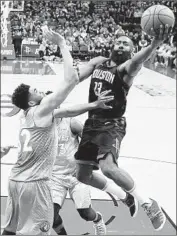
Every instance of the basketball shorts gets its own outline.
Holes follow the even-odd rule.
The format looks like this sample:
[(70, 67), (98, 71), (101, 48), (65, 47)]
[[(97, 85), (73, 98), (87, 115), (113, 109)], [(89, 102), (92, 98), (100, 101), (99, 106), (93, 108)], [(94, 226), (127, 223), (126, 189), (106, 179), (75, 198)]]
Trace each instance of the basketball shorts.
[(89, 208), (91, 205), (91, 199), (90, 190), (89, 186), (86, 185), (80, 182), (74, 177), (71, 175), (59, 175), (61, 176), (53, 177), (52, 176), (51, 183), (51, 188), (52, 192), (53, 202), (58, 204), (62, 207), (66, 198), (68, 191), (70, 197), (73, 201), (75, 205), (76, 209), (80, 209)]
[(123, 116), (122, 118), (112, 119), (90, 119), (92, 118), (87, 119), (85, 123), (81, 140), (78, 150), (75, 155), (75, 160), (76, 158), (77, 163), (91, 165), (93, 166), (93, 169), (97, 170), (99, 167), (99, 159), (103, 158), (103, 154), (104, 155), (111, 152), (114, 158), (114, 162), (117, 163), (117, 159), (119, 155), (119, 153), (121, 142), (126, 133), (126, 120)]
[(52, 228), (53, 222), (53, 205), (49, 181), (42, 180), (38, 181), (28, 182), (18, 182), (9, 180), (8, 193), (7, 205), (6, 210), (6, 221), (5, 230), (21, 235), (49, 235)]

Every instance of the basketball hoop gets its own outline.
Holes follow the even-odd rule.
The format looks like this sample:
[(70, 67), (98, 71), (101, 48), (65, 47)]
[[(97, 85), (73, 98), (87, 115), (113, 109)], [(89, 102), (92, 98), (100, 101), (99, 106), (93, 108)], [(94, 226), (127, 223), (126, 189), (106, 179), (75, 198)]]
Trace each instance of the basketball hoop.
[(1, 1), (1, 46), (3, 47), (7, 47), (7, 43), (8, 39), (7, 40), (8, 30), (8, 25), (7, 27), (8, 21), (8, 17), (10, 10), (9, 3), (12, 1)]

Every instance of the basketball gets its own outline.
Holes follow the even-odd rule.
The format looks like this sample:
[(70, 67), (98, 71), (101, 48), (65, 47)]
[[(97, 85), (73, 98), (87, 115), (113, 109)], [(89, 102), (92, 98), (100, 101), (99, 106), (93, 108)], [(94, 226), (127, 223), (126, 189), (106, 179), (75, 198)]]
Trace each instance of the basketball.
[[(175, 17), (171, 9), (163, 5), (155, 5), (153, 6), (148, 8), (143, 14), (141, 18), (141, 26), (143, 31), (149, 35), (154, 36), (159, 34), (160, 29), (160, 25), (163, 25), (165, 29), (165, 25), (168, 24), (169, 28), (174, 26), (175, 21)], [(154, 32), (151, 31), (151, 28), (153, 28)]]

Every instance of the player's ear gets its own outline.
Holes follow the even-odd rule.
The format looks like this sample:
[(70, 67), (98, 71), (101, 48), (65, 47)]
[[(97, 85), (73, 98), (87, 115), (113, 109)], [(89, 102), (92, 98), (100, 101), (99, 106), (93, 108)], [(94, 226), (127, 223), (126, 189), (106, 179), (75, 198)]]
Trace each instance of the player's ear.
[(32, 107), (36, 105), (36, 102), (34, 101), (29, 101), (28, 103), (29, 107)]
[(134, 56), (135, 52), (135, 47), (133, 47), (131, 51), (131, 58)]

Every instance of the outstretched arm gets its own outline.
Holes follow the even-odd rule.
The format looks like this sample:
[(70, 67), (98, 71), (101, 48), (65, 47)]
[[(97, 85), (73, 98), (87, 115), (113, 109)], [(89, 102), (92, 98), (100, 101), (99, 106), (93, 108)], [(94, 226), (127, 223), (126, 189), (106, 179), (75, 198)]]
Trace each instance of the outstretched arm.
[(81, 104), (76, 105), (69, 108), (62, 108), (54, 110), (54, 117), (57, 118), (69, 117), (73, 117), (77, 116), (94, 109), (98, 108), (107, 109), (111, 109), (112, 107), (105, 104), (106, 103), (113, 100), (114, 97), (112, 96), (105, 96), (111, 91), (107, 90), (102, 96), (101, 94), (97, 101), (91, 103)]
[(62, 78), (55, 91), (51, 94), (42, 99), (42, 100), (36, 111), (38, 117), (42, 117), (47, 115), (51, 113), (55, 109), (65, 100), (68, 95), (79, 81), (79, 79), (76, 71), (74, 67), (73, 66), (73, 59), (66, 44), (65, 39), (59, 34), (55, 32), (50, 30), (46, 27), (43, 31), (44, 36), (53, 43), (59, 46), (60, 48), (64, 63), (64, 77), (63, 81)]
[[(168, 38), (169, 34), (169, 28), (167, 24), (165, 28), (165, 29), (161, 26), (160, 32), (159, 35), (155, 37), (152, 41), (151, 45), (150, 45), (145, 48), (144, 48), (133, 56), (133, 58), (121, 65), (119, 69), (120, 71), (125, 69), (127, 73), (127, 76), (125, 76), (124, 81), (130, 86), (132, 83), (134, 78), (137, 74), (141, 68), (144, 62), (149, 59), (152, 54), (157, 48), (158, 46), (162, 44), (164, 40)], [(153, 30), (152, 28), (151, 30)]]

